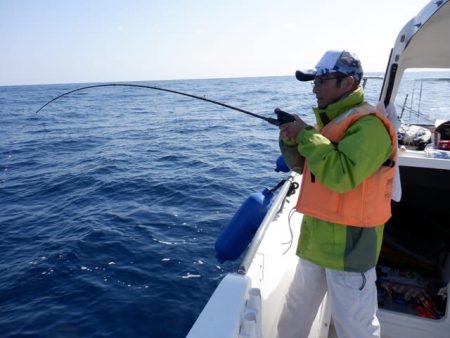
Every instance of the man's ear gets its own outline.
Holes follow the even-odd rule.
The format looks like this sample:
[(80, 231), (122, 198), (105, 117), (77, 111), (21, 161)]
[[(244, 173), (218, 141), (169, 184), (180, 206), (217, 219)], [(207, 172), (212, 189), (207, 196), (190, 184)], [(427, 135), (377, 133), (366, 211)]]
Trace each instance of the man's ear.
[(344, 87), (345, 88), (352, 89), (352, 90), (357, 87), (357, 84), (355, 78), (351, 76), (348, 76), (342, 80), (342, 84)]
[(349, 76), (343, 79), (343, 84), (345, 88), (350, 88), (353, 84), (353, 77)]

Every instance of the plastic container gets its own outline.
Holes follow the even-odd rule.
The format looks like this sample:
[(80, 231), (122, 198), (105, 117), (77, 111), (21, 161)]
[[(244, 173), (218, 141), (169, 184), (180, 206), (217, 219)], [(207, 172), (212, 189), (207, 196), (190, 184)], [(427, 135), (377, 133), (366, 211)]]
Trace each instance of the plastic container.
[(285, 161), (283, 156), (281, 155), (277, 158), (276, 162), (276, 166), (275, 171), (278, 172), (284, 172), (286, 173), (290, 171), (290, 170)]

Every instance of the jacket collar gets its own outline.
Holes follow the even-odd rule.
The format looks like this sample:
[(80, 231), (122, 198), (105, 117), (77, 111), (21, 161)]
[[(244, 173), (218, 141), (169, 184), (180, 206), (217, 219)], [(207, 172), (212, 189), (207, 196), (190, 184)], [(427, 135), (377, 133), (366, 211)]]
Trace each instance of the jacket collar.
[(315, 115), (317, 123), (320, 129), (329, 122), (341, 114), (351, 109), (364, 103), (364, 92), (361, 86), (356, 89), (356, 90), (347, 95), (346, 95), (339, 100), (329, 105), (325, 108), (321, 109), (317, 107), (313, 108)]

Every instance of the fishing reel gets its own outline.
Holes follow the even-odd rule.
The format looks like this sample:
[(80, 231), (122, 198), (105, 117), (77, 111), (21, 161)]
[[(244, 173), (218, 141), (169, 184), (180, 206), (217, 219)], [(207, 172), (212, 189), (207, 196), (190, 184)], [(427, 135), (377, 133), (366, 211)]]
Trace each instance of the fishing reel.
[(277, 107), (274, 111), (275, 114), (277, 114), (277, 120), (279, 121), (280, 125), (283, 124), (288, 123), (296, 121), (295, 120), (294, 116), (286, 112), (285, 112), (278, 108)]
[(286, 112), (285, 112), (278, 108), (275, 108), (274, 112), (277, 116), (277, 119), (269, 118), (266, 119), (266, 121), (274, 125), (280, 126), (280, 125), (292, 122), (296, 121), (295, 120), (294, 116)]

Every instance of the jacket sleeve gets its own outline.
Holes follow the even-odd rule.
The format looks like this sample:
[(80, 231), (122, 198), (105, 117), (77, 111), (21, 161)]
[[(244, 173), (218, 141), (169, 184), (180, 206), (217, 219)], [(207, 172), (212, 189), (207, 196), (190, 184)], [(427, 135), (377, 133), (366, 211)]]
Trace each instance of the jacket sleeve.
[(305, 157), (307, 161), (309, 169), (318, 181), (332, 190), (339, 193), (350, 191), (371, 175), (389, 158), (392, 151), (391, 139), (384, 125), (376, 116), (370, 115), (362, 118), (351, 125), (347, 130), (343, 138), (338, 144), (334, 144), (328, 139), (313, 129), (304, 129), (300, 131), (296, 138), (299, 153)]

